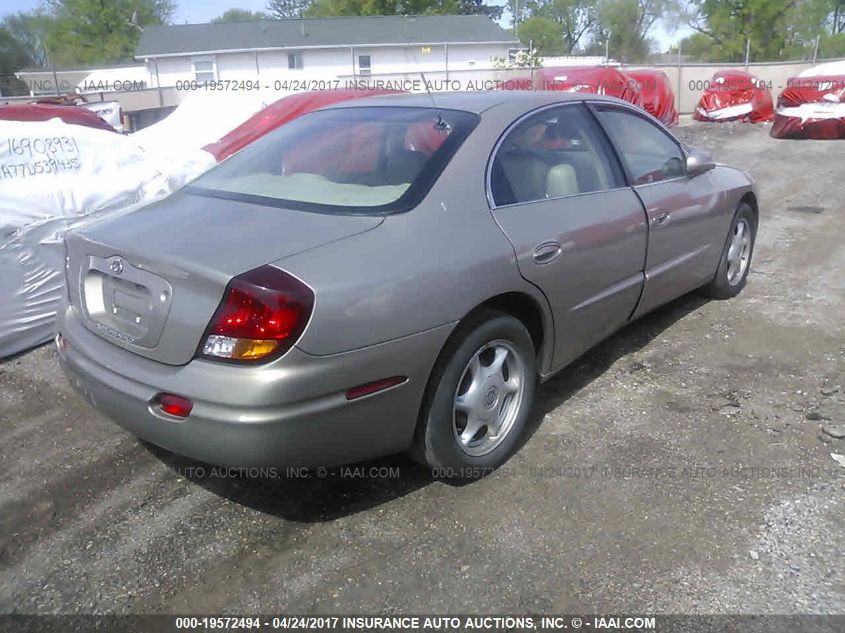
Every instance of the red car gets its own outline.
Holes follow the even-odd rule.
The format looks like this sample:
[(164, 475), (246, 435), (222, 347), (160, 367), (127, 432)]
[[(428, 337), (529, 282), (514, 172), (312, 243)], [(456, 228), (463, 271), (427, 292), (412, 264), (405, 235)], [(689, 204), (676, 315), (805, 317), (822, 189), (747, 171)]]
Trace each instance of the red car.
[(668, 77), (664, 72), (657, 70), (639, 69), (626, 70), (625, 74), (635, 81), (643, 100), (643, 108), (648, 112), (668, 126), (678, 125), (679, 117), (675, 104), (676, 98)]
[(779, 94), (771, 136), (777, 138), (832, 140), (845, 138), (845, 75), (829, 75), (827, 76), (799, 77), (789, 78), (786, 88)]
[(556, 90), (569, 92), (590, 93), (605, 95), (622, 99), (640, 107), (644, 105), (643, 98), (635, 80), (613, 67), (575, 67), (558, 67), (542, 68), (535, 71), (534, 80), (534, 90)]
[(763, 82), (747, 72), (735, 70), (726, 70), (715, 73), (699, 101), (694, 113), (694, 118), (699, 121), (711, 122), (742, 121), (754, 123), (770, 121), (774, 114), (773, 100), (770, 92)]

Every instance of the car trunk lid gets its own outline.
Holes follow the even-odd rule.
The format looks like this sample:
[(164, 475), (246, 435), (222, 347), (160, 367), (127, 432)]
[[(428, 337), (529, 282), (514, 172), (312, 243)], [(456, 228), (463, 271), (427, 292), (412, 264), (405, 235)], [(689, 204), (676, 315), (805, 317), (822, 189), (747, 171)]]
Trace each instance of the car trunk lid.
[(231, 277), (300, 252), (375, 228), (384, 220), (378, 216), (353, 216), (312, 213), (212, 198), (183, 191), (155, 204), (128, 213), (104, 219), (67, 235), (69, 299), (87, 328), (111, 342), (140, 355), (171, 365), (185, 364), (193, 358), (203, 334)]

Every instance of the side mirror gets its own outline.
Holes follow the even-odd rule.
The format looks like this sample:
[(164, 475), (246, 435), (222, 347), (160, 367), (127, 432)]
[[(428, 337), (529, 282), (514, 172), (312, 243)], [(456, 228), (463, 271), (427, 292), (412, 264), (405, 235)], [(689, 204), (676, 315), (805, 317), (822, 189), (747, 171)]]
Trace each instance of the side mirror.
[(693, 149), (687, 158), (686, 164), (686, 168), (688, 176), (693, 177), (702, 174), (715, 168), (715, 162), (709, 153), (703, 150)]

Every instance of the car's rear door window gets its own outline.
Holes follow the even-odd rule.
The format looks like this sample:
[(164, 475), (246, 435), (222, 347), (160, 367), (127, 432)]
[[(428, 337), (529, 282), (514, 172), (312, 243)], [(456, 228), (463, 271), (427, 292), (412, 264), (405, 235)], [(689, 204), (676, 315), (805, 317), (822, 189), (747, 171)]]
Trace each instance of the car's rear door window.
[(350, 107), (324, 110), (305, 115), (260, 139), (192, 183), (192, 190), (202, 194), (255, 201), (266, 204), (326, 212), (347, 213), (375, 213), (404, 211), (418, 204), (462, 142), (477, 123), (477, 115), (461, 111), (403, 107)]
[(510, 130), (499, 145), (492, 163), (489, 178), (489, 195), (494, 206), (509, 205), (607, 190), (623, 185), (622, 179), (602, 132), (585, 107), (578, 103), (546, 109), (526, 118)]

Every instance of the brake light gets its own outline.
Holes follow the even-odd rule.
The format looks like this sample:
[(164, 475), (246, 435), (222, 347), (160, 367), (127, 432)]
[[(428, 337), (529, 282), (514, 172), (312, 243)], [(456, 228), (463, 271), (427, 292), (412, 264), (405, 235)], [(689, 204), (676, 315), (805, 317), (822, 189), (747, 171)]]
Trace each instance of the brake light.
[(272, 266), (264, 266), (233, 278), (227, 286), (221, 303), (207, 328), (203, 341), (200, 356), (237, 361), (254, 361), (282, 354), (292, 347), (304, 330), (313, 310), (314, 296), (310, 288), (294, 277)]

